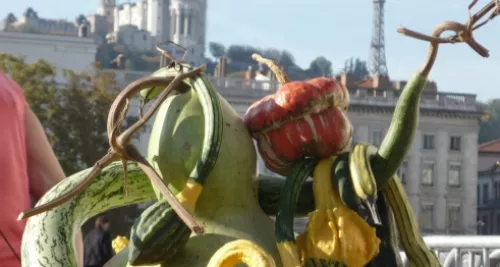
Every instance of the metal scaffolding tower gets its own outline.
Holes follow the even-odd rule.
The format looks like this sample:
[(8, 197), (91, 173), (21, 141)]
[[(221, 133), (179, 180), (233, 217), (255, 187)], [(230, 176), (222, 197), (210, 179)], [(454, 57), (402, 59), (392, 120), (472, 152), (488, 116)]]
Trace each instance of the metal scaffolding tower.
[(388, 71), (386, 62), (385, 49), (384, 24), (384, 10), (385, 0), (373, 0), (373, 25), (372, 38), (370, 47), (369, 70), (372, 75), (388, 76)]

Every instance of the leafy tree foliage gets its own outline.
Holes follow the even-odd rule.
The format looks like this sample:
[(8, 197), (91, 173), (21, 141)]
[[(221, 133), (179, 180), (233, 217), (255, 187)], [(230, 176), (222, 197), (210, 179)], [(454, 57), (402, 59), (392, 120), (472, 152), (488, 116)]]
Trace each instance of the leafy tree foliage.
[(115, 84), (114, 77), (108, 73), (100, 70), (98, 66), (90, 73), (77, 74), (67, 70), (63, 72), (68, 82), (63, 85), (56, 82), (57, 70), (44, 60), (39, 60), (28, 65), (22, 57), (16, 57), (9, 54), (0, 54), (0, 70), (8, 74), (23, 88), (25, 96), (31, 108), (38, 117), (44, 127), (50, 142), (66, 174), (71, 174), (93, 165), (98, 159), (104, 155), (109, 147), (106, 131), (107, 116), (110, 107), (119, 90)]
[(368, 76), (369, 72), (368, 70), (366, 61), (362, 61), (361, 59), (357, 58), (351, 58), (347, 60), (346, 61), (344, 65), (344, 72), (347, 73), (351, 74), (357, 80), (362, 80)]
[(209, 49), (211, 53), (214, 58), (219, 58), (225, 55), (226, 54), (226, 50), (225, 46), (219, 43), (215, 42), (210, 42), (209, 45)]
[(483, 143), (494, 140), (500, 139), (500, 99), (492, 99), (488, 103), (484, 103), (480, 104), (480, 107), (487, 115), (483, 117), (480, 123), (480, 127), (478, 139), (478, 143)]
[(333, 76), (332, 63), (327, 59), (323, 56), (322, 56), (315, 58), (310, 64), (308, 71), (309, 74), (314, 77), (324, 76), (325, 77), (329, 77)]
[[(110, 107), (119, 90), (115, 84), (114, 77), (111, 73), (103, 71), (97, 65), (92, 72), (79, 74), (69, 71), (64, 71), (67, 81), (64, 85), (56, 84), (56, 69), (44, 60), (38, 60), (31, 64), (26, 63), (23, 57), (15, 57), (9, 54), (0, 54), (0, 71), (7, 73), (22, 87), (28, 103), (43, 125), (50, 142), (57, 157), (65, 172), (68, 176), (91, 166), (106, 153), (109, 146), (106, 130), (107, 116)], [(136, 204), (107, 211), (104, 215), (108, 217), (112, 223), (111, 236), (120, 235), (128, 236), (133, 222), (140, 214)], [(84, 237), (94, 226), (94, 217), (82, 226)], [(129, 123), (136, 118), (130, 117), (128, 121)]]

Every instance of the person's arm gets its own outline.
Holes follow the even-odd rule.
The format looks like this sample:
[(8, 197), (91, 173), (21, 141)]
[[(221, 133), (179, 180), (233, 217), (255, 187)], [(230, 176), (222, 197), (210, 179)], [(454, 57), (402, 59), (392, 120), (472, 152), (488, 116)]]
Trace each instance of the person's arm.
[(83, 239), (81, 231), (76, 234), (75, 241), (75, 246), (77, 261), (80, 267), (83, 266), (84, 261), (83, 256), (84, 258), (83, 251)]
[(65, 176), (63, 170), (58, 161), (46, 136), (43, 128), (39, 120), (29, 107), (27, 107), (25, 114), (26, 142), (28, 161), (28, 166), (27, 166), (30, 183), (30, 191), (33, 197), (38, 200), (52, 187), (62, 180)]

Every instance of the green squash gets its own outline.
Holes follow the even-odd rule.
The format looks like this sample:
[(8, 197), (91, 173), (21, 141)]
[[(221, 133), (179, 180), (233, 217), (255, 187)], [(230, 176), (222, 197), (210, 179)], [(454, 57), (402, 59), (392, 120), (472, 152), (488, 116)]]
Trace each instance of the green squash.
[[(216, 251), (225, 243), (238, 239), (248, 239), (262, 247), (272, 255), (278, 264), (279, 258), (274, 237), (274, 223), (261, 209), (257, 200), (257, 178), (256, 153), (252, 140), (246, 127), (239, 116), (223, 98), (219, 95), (222, 109), (224, 126), (222, 142), (217, 162), (212, 172), (209, 176), (196, 206), (195, 217), (205, 228), (206, 233), (202, 235), (192, 235), (188, 242), (184, 251), (165, 266), (205, 266)], [(195, 93), (190, 91), (185, 94), (169, 97), (159, 110), (151, 133), (148, 152), (148, 159), (166, 181), (171, 184), (171, 189), (175, 192), (182, 190), (183, 186), (200, 155), (204, 129), (204, 120), (201, 106)]]

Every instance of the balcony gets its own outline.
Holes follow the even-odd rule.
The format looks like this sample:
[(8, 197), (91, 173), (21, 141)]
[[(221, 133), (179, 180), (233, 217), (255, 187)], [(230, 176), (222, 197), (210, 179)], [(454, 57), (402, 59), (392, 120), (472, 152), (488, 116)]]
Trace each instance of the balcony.
[[(244, 99), (250, 103), (262, 97), (275, 92), (279, 87), (278, 81), (265, 81), (249, 80), (237, 77), (232, 78), (222, 77), (211, 77), (213, 83), (216, 87), (220, 94), (227, 98), (235, 98)], [(431, 109), (453, 111), (461, 111), (476, 112), (477, 108), (476, 95), (472, 94), (447, 93), (439, 92), (437, 93), (424, 93), (421, 100), (421, 107), (425, 109)], [(359, 105), (389, 107), (394, 107), (400, 95), (400, 91), (395, 89), (350, 88), (349, 87), (351, 105)], [(122, 87), (127, 85), (137, 79), (150, 75), (151, 73), (125, 70), (114, 70), (117, 83)]]

